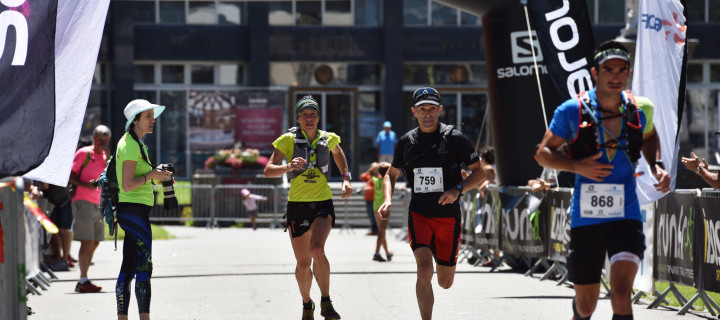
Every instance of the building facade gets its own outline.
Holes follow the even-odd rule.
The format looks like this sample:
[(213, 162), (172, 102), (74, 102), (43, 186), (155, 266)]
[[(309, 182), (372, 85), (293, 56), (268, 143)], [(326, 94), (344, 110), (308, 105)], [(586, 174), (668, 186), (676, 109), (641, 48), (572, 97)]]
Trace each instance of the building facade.
[[(342, 0), (248, 1), (218, 0), (141, 0), (143, 1), (111, 1), (82, 134), (87, 136), (98, 123), (109, 123), (117, 139), (124, 125), (123, 107), (132, 99), (143, 98), (168, 107), (155, 126), (155, 132), (146, 139), (156, 163), (176, 163), (178, 178), (189, 178), (215, 150), (239, 144), (260, 149), (265, 154), (272, 151), (268, 144), (278, 135), (294, 125), (293, 104), (302, 96), (311, 94), (322, 104), (320, 129), (336, 132), (342, 137), (342, 146), (355, 173), (363, 172), (375, 158), (374, 140), (384, 121), (389, 120), (399, 135), (416, 126), (409, 107), (412, 91), (421, 86), (435, 86), (443, 95), (444, 110), (441, 121), (455, 125), (479, 145), (491, 145), (486, 111), (488, 107), (487, 72), (481, 18), (431, 0)], [(720, 142), (713, 132), (720, 130), (718, 107), (720, 92), (720, 40), (712, 34), (720, 29), (720, 14), (706, 9), (714, 0), (688, 0), (690, 36), (699, 40), (688, 65), (688, 104), (684, 118), (681, 141), (698, 154), (713, 159)], [(588, 0), (596, 42), (615, 38), (625, 24), (624, 0)]]

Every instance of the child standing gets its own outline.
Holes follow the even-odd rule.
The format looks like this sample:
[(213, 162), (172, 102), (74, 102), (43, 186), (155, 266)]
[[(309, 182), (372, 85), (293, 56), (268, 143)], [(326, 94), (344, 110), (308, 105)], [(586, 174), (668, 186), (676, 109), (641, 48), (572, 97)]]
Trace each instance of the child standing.
[(375, 213), (375, 218), (378, 230), (377, 235), (376, 248), (373, 260), (375, 261), (384, 262), (386, 261), (379, 253), (381, 245), (383, 247), (386, 253), (387, 261), (391, 261), (393, 254), (388, 249), (386, 238), (386, 230), (389, 223), (389, 211), (387, 214), (385, 219), (381, 219), (377, 213), (378, 210), (385, 200), (383, 192), (383, 178), (390, 167), (390, 163), (386, 162), (382, 162), (378, 164), (378, 175), (372, 177), (372, 181), (374, 185), (374, 190), (373, 209)]
[(247, 213), (250, 217), (253, 229), (253, 230), (257, 230), (256, 220), (258, 209), (256, 202), (256, 200), (266, 201), (267, 197), (262, 196), (253, 194), (247, 189), (242, 189), (241, 194), (243, 198), (243, 203)]

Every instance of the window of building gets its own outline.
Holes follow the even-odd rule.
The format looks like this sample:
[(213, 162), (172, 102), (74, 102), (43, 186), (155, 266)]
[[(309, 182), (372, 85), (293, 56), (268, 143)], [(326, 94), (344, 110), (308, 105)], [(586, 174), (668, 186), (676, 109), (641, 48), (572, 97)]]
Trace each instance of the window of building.
[(155, 23), (156, 19), (156, 2), (146, 2), (134, 1), (132, 4), (133, 10), (132, 8), (133, 19), (134, 23)]
[(163, 147), (158, 150), (160, 154), (157, 163), (172, 163), (175, 165), (176, 175), (185, 177), (189, 176), (187, 169), (186, 147), (187, 143), (187, 100), (186, 91), (161, 91), (159, 104), (166, 106), (161, 117), (158, 118), (160, 123), (160, 145)]
[(240, 25), (245, 23), (246, 3), (244, 2), (218, 2), (217, 8), (218, 20), (218, 24), (223, 25)]
[(191, 84), (214, 84), (214, 65), (192, 65), (191, 70)]
[(477, 16), (468, 12), (464, 12), (458, 9), (436, 1), (428, 0), (403, 0), (404, 8), (404, 25), (409, 26), (472, 26), (481, 24), (481, 19)]
[(465, 85), (476, 86), (487, 86), (487, 71), (484, 64), (404, 64), (404, 83), (407, 85), (428, 85), (426, 84), (461, 86)]
[(327, 86), (350, 85), (369, 85), (374, 86), (380, 84), (381, 74), (381, 67), (377, 64), (330, 63), (308, 63), (286, 62), (272, 62), (270, 65), (270, 79), (271, 85), (304, 86)]
[(269, 24), (277, 26), (287, 26), (291, 25), (304, 26), (326, 25), (327, 26), (377, 26), (381, 24), (382, 6), (382, 0), (296, 0), (292, 1), (273, 1), (269, 3)]
[(161, 83), (174, 84), (184, 84), (184, 65), (161, 65)]
[(626, 16), (625, 0), (587, 0), (587, 7), (590, 19), (596, 24), (625, 24), (625, 14)]
[(687, 82), (690, 82), (699, 83), (703, 81), (703, 64), (695, 63), (688, 63), (687, 68)]
[(293, 5), (293, 1), (274, 1), (269, 3), (269, 25), (294, 25)]
[(166, 24), (185, 24), (186, 20), (185, 7), (185, 1), (159, 1), (159, 23)]
[(211, 2), (203, 1), (189, 1), (188, 6), (187, 23), (190, 24), (208, 24), (206, 25), (216, 24), (216, 20), (215, 3)]
[(296, 10), (295, 15), (296, 17), (295, 24), (300, 26), (305, 25), (322, 25), (322, 5), (321, 1), (296, 1), (295, 4)]
[(245, 83), (244, 78), (244, 69), (242, 65), (232, 64), (219, 64), (218, 67), (218, 76), (219, 74), (218, 83), (220, 85), (241, 85)]
[(454, 26), (458, 24), (458, 20), (459, 10), (453, 7), (433, 1), (431, 3), (431, 14), (432, 18), (431, 22), (432, 26)]
[(324, 25), (331, 26), (348, 26), (352, 25), (353, 20), (351, 14), (351, 0), (339, 0), (337, 1), (326, 1), (325, 4)]
[(382, 0), (354, 0), (354, 24), (357, 26), (377, 26), (381, 25), (382, 17)]
[(132, 4), (133, 6), (133, 21), (137, 24), (151, 23), (172, 24), (187, 24), (212, 25), (216, 24), (225, 25), (239, 25), (245, 23), (246, 17), (247, 0), (144, 0), (142, 1), (134, 0)]
[(710, 64), (710, 82), (720, 82), (720, 64)]
[(154, 65), (135, 65), (134, 83), (138, 83), (147, 84), (151, 84), (155, 82), (155, 78)]

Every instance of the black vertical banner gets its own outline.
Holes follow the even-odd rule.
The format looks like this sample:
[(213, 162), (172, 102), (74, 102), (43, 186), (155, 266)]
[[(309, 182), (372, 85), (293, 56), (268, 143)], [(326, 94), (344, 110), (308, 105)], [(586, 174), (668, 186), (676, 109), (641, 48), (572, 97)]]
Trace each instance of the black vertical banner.
[[(531, 156), (535, 145), (542, 140), (545, 129), (538, 87), (533, 62), (532, 47), (538, 55), (537, 59), (541, 81), (550, 83), (547, 68), (543, 60), (545, 55), (541, 50), (536, 37), (529, 39), (524, 10), (518, 1), (505, 1), (503, 5), (495, 8), (483, 16), (483, 34), (485, 42), (490, 104), (490, 121), (495, 124), (506, 124), (492, 126), (498, 177), (501, 184), (508, 186), (518, 186), (525, 185), (529, 179), (536, 178), (541, 173), (542, 169)], [(556, 105), (547, 113), (550, 117)], [(522, 128), (522, 134), (518, 134), (518, 128)], [(551, 107), (546, 101), (546, 107)]]
[(655, 213), (655, 241), (654, 245), (655, 257), (653, 264), (653, 279), (672, 282), (690, 286), (694, 286), (696, 282), (695, 265), (696, 256), (692, 247), (698, 244), (693, 235), (697, 229), (692, 226), (699, 221), (695, 218), (695, 195), (690, 193), (671, 193), (658, 201)]
[(0, 116), (0, 151), (0, 177), (21, 175), (40, 165), (48, 155), (52, 143), (55, 124), (55, 40), (57, 0), (32, 1), (28, 0), (15, 7), (9, 7), (0, 3)]
[(549, 221), (549, 234), (547, 243), (549, 252), (548, 256), (551, 260), (565, 263), (569, 252), (570, 236), (570, 217), (569, 210), (573, 194), (569, 191), (559, 191), (549, 190), (545, 198), (546, 208), (547, 213), (546, 217)]
[(587, 91), (593, 87), (590, 71), (592, 64), (592, 53), (595, 47), (591, 25), (587, 10), (586, 1), (540, 0), (534, 0), (528, 2), (531, 19), (540, 42), (544, 57), (554, 88), (543, 88), (544, 95), (552, 93), (552, 97), (545, 98), (546, 102), (550, 100), (553, 108), (583, 91)]
[(696, 251), (699, 268), (699, 279), (697, 288), (713, 292), (720, 292), (720, 198), (702, 197), (698, 198), (697, 215), (697, 224), (695, 229), (697, 235), (695, 244), (699, 247)]

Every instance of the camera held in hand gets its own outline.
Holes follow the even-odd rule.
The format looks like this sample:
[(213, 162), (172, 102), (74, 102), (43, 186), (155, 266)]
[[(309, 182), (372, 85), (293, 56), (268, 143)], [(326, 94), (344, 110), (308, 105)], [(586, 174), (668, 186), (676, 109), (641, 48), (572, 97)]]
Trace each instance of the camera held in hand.
[(175, 198), (174, 188), (173, 184), (174, 184), (173, 176), (174, 176), (175, 169), (174, 164), (171, 163), (167, 164), (161, 164), (160, 167), (161, 170), (173, 173), (167, 178), (162, 181), (164, 197), (163, 201), (165, 210), (170, 210), (177, 209), (179, 205), (176, 196)]

